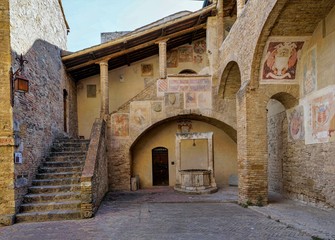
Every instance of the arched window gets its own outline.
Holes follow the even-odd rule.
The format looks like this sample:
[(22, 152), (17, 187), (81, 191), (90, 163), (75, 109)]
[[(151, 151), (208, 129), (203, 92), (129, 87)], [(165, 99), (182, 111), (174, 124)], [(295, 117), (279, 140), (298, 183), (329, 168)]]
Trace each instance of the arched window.
[(198, 74), (193, 70), (189, 69), (185, 69), (180, 72), (178, 73), (181, 74)]

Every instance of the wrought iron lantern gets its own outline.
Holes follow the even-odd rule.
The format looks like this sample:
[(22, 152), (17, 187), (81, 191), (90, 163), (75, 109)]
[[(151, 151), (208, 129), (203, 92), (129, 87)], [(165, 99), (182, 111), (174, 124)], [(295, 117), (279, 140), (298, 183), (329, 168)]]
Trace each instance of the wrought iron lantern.
[(24, 67), (24, 64), (29, 62), (23, 58), (22, 53), (19, 57), (15, 59), (19, 62), (19, 67), (12, 75), (12, 82), (14, 91), (22, 92), (24, 93), (29, 92), (29, 80), (23, 76), (22, 72)]

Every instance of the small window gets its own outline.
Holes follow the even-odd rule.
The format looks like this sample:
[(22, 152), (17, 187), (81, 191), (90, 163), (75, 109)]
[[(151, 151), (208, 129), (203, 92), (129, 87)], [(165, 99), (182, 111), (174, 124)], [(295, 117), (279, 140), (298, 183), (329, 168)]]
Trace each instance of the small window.
[(96, 85), (87, 85), (87, 98), (96, 98)]
[(178, 73), (181, 74), (198, 74), (193, 70), (189, 69), (185, 69), (180, 72)]

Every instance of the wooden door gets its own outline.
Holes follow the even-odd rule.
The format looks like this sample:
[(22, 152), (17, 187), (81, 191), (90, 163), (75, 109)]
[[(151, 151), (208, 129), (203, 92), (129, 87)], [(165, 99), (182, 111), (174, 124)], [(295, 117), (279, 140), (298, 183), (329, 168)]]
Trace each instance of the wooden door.
[(152, 150), (152, 165), (153, 181), (153, 185), (156, 186), (168, 186), (169, 184), (169, 179), (168, 158), (168, 149), (167, 149), (163, 147), (158, 147)]

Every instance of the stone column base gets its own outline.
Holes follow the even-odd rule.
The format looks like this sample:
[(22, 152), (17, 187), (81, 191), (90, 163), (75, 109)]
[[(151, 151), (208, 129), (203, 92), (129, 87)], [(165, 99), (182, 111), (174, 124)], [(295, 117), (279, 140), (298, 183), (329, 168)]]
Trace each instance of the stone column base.
[(11, 215), (0, 215), (0, 225), (4, 225), (6, 226), (13, 225), (15, 222), (15, 214)]

